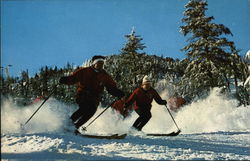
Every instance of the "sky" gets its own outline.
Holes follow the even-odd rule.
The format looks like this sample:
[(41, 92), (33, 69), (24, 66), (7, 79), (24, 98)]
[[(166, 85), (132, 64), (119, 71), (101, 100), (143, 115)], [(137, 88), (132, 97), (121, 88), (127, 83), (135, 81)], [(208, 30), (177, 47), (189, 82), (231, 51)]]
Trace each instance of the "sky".
[[(148, 54), (181, 59), (186, 58), (185, 53), (179, 50), (188, 44), (187, 39), (180, 32), (180, 26), (184, 25), (181, 21), (188, 0), (73, 0), (69, 1), (65, 0), (1, 0), (1, 67), (5, 68), (10, 65), (9, 70), (10, 75), (15, 77), (20, 75), (21, 71), (28, 71), (31, 76), (39, 72), (40, 68), (45, 66), (54, 67), (64, 67), (68, 63), (78, 66), (95, 55), (105, 55), (118, 54), (128, 40), (124, 36), (130, 33), (134, 26), (136, 34), (143, 38), (142, 42), (147, 47), (143, 51)], [(228, 36), (228, 40), (235, 42), (237, 49), (241, 49), (240, 55), (244, 55), (250, 48), (250, 0), (208, 0), (208, 9), (206, 13), (207, 16), (215, 16), (213, 22), (224, 25), (230, 29), (234, 36)]]

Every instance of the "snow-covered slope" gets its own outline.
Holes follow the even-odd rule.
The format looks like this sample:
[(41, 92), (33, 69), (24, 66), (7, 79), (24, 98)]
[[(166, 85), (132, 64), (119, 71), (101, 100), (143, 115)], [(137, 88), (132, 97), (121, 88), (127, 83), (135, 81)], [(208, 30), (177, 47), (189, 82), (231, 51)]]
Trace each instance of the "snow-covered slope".
[(2, 156), (3, 159), (32, 159), (34, 160), (39, 159), (43, 160), (60, 159), (66, 160), (73, 159), (71, 160), (116, 159), (137, 159), (158, 160), (162, 159), (166, 160), (181, 159), (181, 160), (200, 159), (214, 160), (217, 159), (229, 159), (238, 160), (242, 159), (246, 160), (250, 160), (250, 149), (249, 145), (250, 141), (250, 132), (217, 132), (215, 133), (187, 134), (174, 137), (162, 138), (150, 137), (141, 137), (129, 136), (125, 139), (121, 140), (98, 140), (86, 138), (82, 138), (68, 134), (61, 134), (57, 133), (53, 134), (49, 133), (40, 133), (20, 135), (16, 134), (7, 134), (3, 135), (1, 140)]
[[(75, 110), (76, 106), (68, 106), (53, 99), (49, 100), (25, 127), (25, 131), (21, 130), (20, 124), (25, 122), (29, 118), (39, 105), (39, 103), (28, 107), (17, 107), (8, 100), (3, 100), (1, 108), (1, 151), (3, 160), (17, 159), (42, 160), (51, 160), (55, 159), (62, 160), (93, 160), (97, 159), (128, 160), (134, 159), (161, 160), (159, 159), (170, 160), (193, 160), (202, 159), (213, 160), (217, 159), (250, 160), (250, 114), (249, 107), (236, 107), (237, 102), (224, 97), (215, 89), (207, 99), (185, 106), (182, 110), (177, 113), (172, 113), (176, 121), (182, 132), (179, 136), (173, 137), (154, 137), (141, 135), (137, 136), (130, 134), (122, 140), (93, 139), (76, 136), (63, 130), (67, 125), (67, 121), (71, 113)], [(110, 109), (99, 118), (92, 125), (87, 128), (87, 133), (98, 134), (126, 133), (134, 121), (138, 116), (133, 112), (130, 117), (124, 120), (120, 116)], [(176, 127), (164, 106), (159, 106), (154, 101), (152, 111), (153, 117), (143, 129), (144, 133), (166, 133), (176, 131)], [(97, 116), (103, 109), (99, 108), (96, 114)], [(163, 98), (167, 94), (161, 93)]]

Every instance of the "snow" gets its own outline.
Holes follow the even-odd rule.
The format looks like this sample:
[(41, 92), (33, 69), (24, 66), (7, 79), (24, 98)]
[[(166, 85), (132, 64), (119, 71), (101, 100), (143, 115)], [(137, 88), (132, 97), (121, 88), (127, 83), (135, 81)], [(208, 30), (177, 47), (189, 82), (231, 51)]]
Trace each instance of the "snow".
[[(250, 85), (250, 76), (248, 76), (248, 77), (244, 83), (244, 86)], [(249, 68), (250, 69), (250, 65)], [(249, 70), (249, 71), (250, 71), (250, 70)]]
[[(1, 155), (2, 160), (100, 160), (197, 160), (250, 160), (250, 114), (249, 107), (237, 107), (237, 102), (220, 94), (219, 89), (214, 89), (208, 98), (185, 106), (182, 110), (177, 113), (172, 112), (176, 122), (182, 131), (180, 135), (175, 137), (155, 137), (143, 135), (136, 135), (129, 133), (125, 139), (119, 140), (115, 140), (84, 138), (62, 131), (67, 125), (67, 121), (70, 115), (77, 107), (64, 104), (52, 98), (47, 101), (44, 105), (25, 127), (25, 131), (20, 128), (20, 124), (26, 122), (27, 120), (42, 102), (25, 107), (18, 107), (12, 103), (12, 99), (2, 100), (1, 109)], [(87, 133), (96, 134), (127, 133), (137, 116), (133, 111), (130, 117), (124, 120), (116, 113), (109, 109), (91, 125), (87, 129)], [(147, 125), (143, 129), (143, 133), (167, 133), (177, 130), (167, 110), (163, 106), (157, 105), (154, 101), (152, 109), (153, 116)], [(160, 94), (164, 99), (168, 93), (164, 92)], [(97, 116), (104, 108), (99, 108), (95, 116)]]
[(250, 58), (250, 50), (248, 50), (245, 56), (245, 59), (249, 60)]

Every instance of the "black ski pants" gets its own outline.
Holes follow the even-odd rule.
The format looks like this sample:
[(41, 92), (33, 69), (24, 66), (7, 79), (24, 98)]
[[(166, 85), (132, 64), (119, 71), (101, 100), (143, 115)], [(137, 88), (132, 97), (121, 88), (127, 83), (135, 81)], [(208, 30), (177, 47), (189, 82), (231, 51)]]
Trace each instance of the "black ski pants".
[(133, 127), (140, 131), (141, 131), (143, 127), (147, 124), (147, 122), (151, 119), (152, 115), (150, 111), (150, 109), (144, 109), (140, 108), (142, 109), (137, 109), (135, 110), (136, 112), (139, 116), (136, 120), (133, 125)]
[(97, 111), (97, 107), (98, 107), (95, 103), (87, 102), (85, 103), (81, 103), (77, 105), (79, 105), (79, 109), (72, 114), (71, 117), (70, 117), (74, 124), (77, 129), (87, 122), (95, 113)]

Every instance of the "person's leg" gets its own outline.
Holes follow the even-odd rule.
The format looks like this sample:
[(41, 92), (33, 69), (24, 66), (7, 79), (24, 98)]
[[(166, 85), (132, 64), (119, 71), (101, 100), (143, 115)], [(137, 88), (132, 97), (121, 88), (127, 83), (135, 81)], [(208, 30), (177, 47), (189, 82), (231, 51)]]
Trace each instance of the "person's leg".
[(82, 108), (80, 106), (79, 109), (72, 114), (70, 118), (71, 119), (73, 123), (77, 121), (83, 114), (84, 110), (80, 109)]
[(142, 121), (142, 119), (140, 115), (136, 120), (132, 126), (138, 130), (140, 130), (138, 128)]
[(150, 111), (143, 111), (138, 119), (138, 122), (140, 123), (136, 124), (136, 130), (137, 128), (140, 132), (142, 129), (147, 123), (151, 118), (152, 116)]
[(94, 115), (97, 110), (97, 106), (95, 104), (91, 104), (89, 103), (87, 104), (80, 104), (81, 113), (80, 111), (81, 115), (82, 114), (80, 118), (75, 124), (76, 128), (78, 128), (82, 126), (84, 124)]
[(133, 127), (138, 130), (138, 126), (139, 126), (142, 120), (141, 116), (142, 112), (141, 112), (140, 108), (136, 109), (135, 111), (139, 116), (135, 121), (132, 126)]

